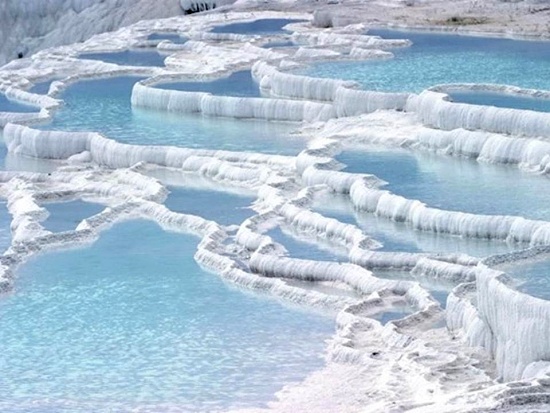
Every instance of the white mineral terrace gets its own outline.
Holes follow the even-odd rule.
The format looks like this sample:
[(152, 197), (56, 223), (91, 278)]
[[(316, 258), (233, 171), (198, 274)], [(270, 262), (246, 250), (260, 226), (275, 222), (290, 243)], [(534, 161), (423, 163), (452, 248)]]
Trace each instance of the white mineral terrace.
[[(0, 259), (0, 287), (5, 292), (13, 287), (14, 269), (37, 252), (94, 242), (100, 233), (119, 221), (142, 217), (171, 230), (202, 237), (194, 259), (225, 279), (246, 288), (263, 291), (303, 305), (338, 311), (336, 331), (326, 350), (327, 365), (297, 385), (283, 389), (268, 407), (246, 411), (307, 412), (392, 412), (547, 411), (550, 396), (550, 303), (511, 289), (504, 273), (491, 269), (493, 263), (518, 258), (514, 255), (476, 259), (463, 254), (435, 254), (380, 251), (380, 242), (356, 227), (313, 211), (312, 204), (317, 192), (329, 190), (346, 196), (354, 207), (385, 219), (407, 222), (412, 230), (466, 237), (528, 243), (531, 248), (522, 254), (542, 254), (550, 241), (550, 222), (531, 220), (518, 216), (480, 215), (439, 209), (389, 192), (377, 176), (343, 172), (335, 157), (348, 146), (373, 144), (473, 158), (481, 162), (514, 164), (519, 168), (545, 175), (550, 169), (550, 114), (453, 103), (446, 98), (444, 85), (418, 94), (369, 92), (352, 82), (295, 75), (286, 70), (322, 59), (369, 59), (392, 58), (392, 47), (407, 47), (408, 41), (390, 41), (363, 35), (365, 26), (356, 24), (335, 29), (313, 28), (310, 14), (263, 12), (215, 13), (143, 21), (111, 33), (97, 35), (83, 43), (43, 50), (30, 58), (14, 61), (0, 69), (0, 88), (10, 98), (42, 108), (38, 113), (0, 113), (3, 137), (10, 154), (47, 160), (56, 166), (52, 173), (0, 172), (0, 196), (6, 199), (12, 219), (12, 245)], [(164, 146), (140, 146), (121, 143), (97, 133), (34, 130), (33, 124), (49, 119), (63, 102), (58, 97), (67, 86), (82, 79), (129, 75), (147, 76), (132, 88), (132, 106), (176, 113), (199, 113), (207, 116), (299, 122), (300, 134), (314, 137), (297, 157)], [(168, 194), (164, 184), (150, 175), (160, 169), (203, 177), (218, 185), (230, 184), (256, 193), (255, 215), (233, 229), (196, 216), (173, 212), (162, 204)], [(210, 79), (250, 68), (263, 96), (258, 98), (216, 96), (202, 92), (171, 91), (152, 87), (157, 83), (185, 79)], [(261, 49), (271, 37), (207, 34), (213, 25), (272, 17), (307, 19), (288, 26), (301, 48)], [(280, 221), (297, 232), (347, 251), (347, 264), (288, 258), (285, 248), (264, 233)], [(107, 205), (103, 212), (82, 221), (75, 231), (53, 234), (41, 226), (48, 214), (42, 204), (53, 200), (88, 199)], [(82, 52), (120, 51), (135, 47), (156, 47), (166, 53), (165, 67), (130, 67), (78, 58)], [(384, 325), (369, 316), (403, 301), (415, 310), (412, 314)], [(418, 281), (439, 281), (455, 284), (445, 310)], [(360, 298), (333, 295), (292, 285), (290, 279), (356, 290)], [(177, 33), (192, 39), (182, 45), (146, 41), (148, 35), (159, 31)], [(411, 270), (411, 280), (378, 279), (371, 270), (382, 268)], [(46, 97), (27, 92), (33, 83), (56, 77)], [(512, 90), (524, 94), (540, 92)]]

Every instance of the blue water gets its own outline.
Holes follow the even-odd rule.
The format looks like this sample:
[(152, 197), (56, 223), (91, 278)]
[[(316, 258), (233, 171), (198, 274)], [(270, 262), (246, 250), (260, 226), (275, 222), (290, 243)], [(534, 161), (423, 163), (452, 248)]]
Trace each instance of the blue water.
[[(346, 151), (336, 158), (347, 165), (346, 171), (358, 173), (371, 173), (388, 182), (385, 188), (396, 194), (411, 199), (417, 199), (432, 207), (480, 214), (501, 215), (517, 215), (535, 219), (550, 220), (550, 182), (547, 177), (519, 172), (516, 167), (484, 164), (471, 159), (439, 156), (435, 154), (409, 151), (386, 150), (368, 152)], [(510, 182), (514, 182), (514, 189), (510, 189)]]
[(550, 112), (550, 99), (543, 99), (496, 92), (482, 91), (454, 91), (448, 93), (453, 101), (478, 105), (485, 105), (497, 107), (510, 108), (546, 112)]
[(198, 216), (215, 221), (223, 225), (239, 224), (256, 213), (250, 207), (256, 198), (251, 196), (234, 194), (206, 189), (200, 189), (172, 186), (168, 187), (170, 193), (165, 202), (166, 207), (175, 212), (179, 212)]
[(550, 90), (550, 42), (521, 41), (505, 39), (496, 39), (445, 34), (440, 34), (386, 30), (372, 30), (368, 33), (386, 38), (406, 38), (413, 41), (413, 46), (406, 48), (390, 49), (396, 58), (380, 61), (330, 62), (322, 62), (304, 69), (300, 69), (298, 73), (321, 77), (330, 77), (358, 81), (368, 90), (419, 92), (434, 85), (448, 83), (491, 83), (506, 84), (529, 88)]
[(264, 35), (273, 34), (286, 33), (282, 28), (288, 24), (305, 21), (306, 20), (288, 19), (260, 19), (249, 22), (239, 23), (233, 23), (215, 27), (210, 31), (213, 33), (229, 33), (251, 35), (256, 35), (260, 34)]
[(385, 311), (375, 314), (370, 318), (372, 318), (378, 321), (383, 325), (385, 325), (389, 322), (395, 320), (401, 319), (411, 314), (411, 309), (407, 309), (410, 311), (402, 310), (404, 311)]
[(225, 284), (218, 276), (202, 271), (192, 258), (198, 241), (187, 236), (164, 232), (153, 223), (134, 221), (115, 226), (89, 248), (47, 254), (34, 259), (19, 269), (15, 293), (0, 298), (0, 326), (2, 330), (2, 351), (0, 355), (0, 409), (3, 413), (26, 412), (110, 412), (211, 411), (221, 409), (256, 406), (272, 398), (274, 393), (287, 383), (303, 379), (309, 372), (322, 366), (323, 341), (333, 333), (334, 321), (329, 317), (281, 305), (278, 301), (244, 293)]
[(17, 101), (11, 100), (7, 98), (4, 94), (0, 93), (0, 112), (22, 112), (24, 113), (39, 112), (40, 108), (33, 106), (24, 104)]
[(424, 288), (429, 291), (432, 297), (439, 302), (441, 308), (445, 309), (448, 296), (450, 292), (456, 285), (449, 282), (445, 282), (444, 280), (430, 280), (422, 277), (418, 279), (411, 274), (410, 271), (388, 269), (390, 270), (374, 270), (374, 275), (379, 278), (395, 280), (400, 280), (417, 281)]
[(51, 85), (54, 81), (59, 80), (57, 79), (51, 79), (46, 81), (35, 83), (29, 90), (30, 93), (40, 94), (44, 95), (48, 93)]
[(517, 284), (516, 289), (532, 296), (550, 301), (550, 257), (547, 255), (541, 255), (538, 259), (528, 260), (523, 260), (516, 263), (504, 264), (498, 268), (512, 276)]
[(7, 250), (11, 244), (11, 234), (10, 227), (12, 219), (11, 215), (8, 211), (6, 202), (2, 201), (0, 204), (0, 254)]
[(274, 48), (289, 47), (293, 47), (297, 45), (292, 41), (288, 40), (290, 41), (275, 41), (269, 42), (263, 45), (262, 47), (265, 48)]
[(509, 252), (521, 247), (503, 242), (461, 237), (416, 230), (412, 229), (407, 223), (397, 222), (384, 218), (377, 217), (373, 214), (354, 210), (349, 201), (343, 197), (331, 195), (321, 197), (315, 200), (313, 209), (328, 217), (337, 219), (342, 222), (356, 225), (362, 229), (364, 233), (369, 235), (383, 244), (381, 251), (398, 252), (410, 252), (414, 253), (421, 252), (462, 253), (476, 257), (480, 257)]
[(163, 67), (166, 56), (161, 55), (156, 51), (145, 51), (147, 50), (134, 51), (127, 50), (122, 52), (84, 53), (79, 55), (79, 58), (83, 59), (98, 60), (109, 63), (120, 65), (134, 66)]
[(167, 83), (155, 85), (155, 87), (163, 89), (184, 91), (207, 92), (217, 95), (241, 97), (259, 97), (261, 96), (258, 84), (253, 79), (250, 70), (236, 72), (227, 77), (205, 82), (196, 81), (194, 82), (179, 82)]
[(271, 237), (276, 242), (284, 246), (288, 252), (290, 257), (300, 259), (304, 259), (324, 261), (337, 261), (341, 262), (348, 261), (347, 255), (345, 251), (339, 250), (334, 246), (324, 245), (320, 244), (314, 239), (301, 238), (287, 231), (282, 231), (280, 227), (276, 227), (265, 234)]
[(50, 214), (46, 220), (42, 222), (43, 227), (48, 230), (54, 232), (60, 232), (64, 231), (75, 230), (79, 223), (84, 219), (97, 214), (105, 209), (105, 206), (94, 203), (91, 203), (79, 200), (65, 202), (48, 204), (44, 205), (44, 206)]
[(148, 35), (147, 40), (157, 41), (168, 40), (173, 43), (176, 44), (181, 44), (185, 43), (188, 39), (177, 34), (173, 33), (153, 33), (153, 34)]
[(289, 123), (268, 122), (248, 120), (237, 120), (225, 118), (212, 118), (191, 114), (177, 114), (132, 108), (130, 102), (132, 86), (141, 78), (131, 77), (112, 78), (83, 81), (70, 86), (62, 95), (65, 105), (55, 113), (53, 121), (39, 128), (50, 130), (79, 131), (96, 131), (120, 142), (147, 145), (170, 145), (194, 148), (219, 149), (284, 154), (297, 154), (305, 147), (306, 141), (299, 136), (289, 135), (295, 126)]

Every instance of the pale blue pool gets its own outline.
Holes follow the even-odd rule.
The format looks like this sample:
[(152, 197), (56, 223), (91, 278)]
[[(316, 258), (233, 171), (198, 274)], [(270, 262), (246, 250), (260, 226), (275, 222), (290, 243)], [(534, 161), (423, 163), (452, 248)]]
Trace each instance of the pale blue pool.
[(336, 246), (332, 246), (328, 244), (321, 244), (322, 241), (318, 241), (314, 238), (308, 238), (303, 235), (294, 234), (288, 230), (284, 231), (278, 226), (265, 234), (269, 236), (276, 242), (284, 246), (291, 258), (325, 261), (333, 261), (344, 262), (348, 261), (347, 255), (345, 250), (339, 250)]
[(72, 201), (48, 204), (43, 205), (50, 214), (46, 220), (42, 222), (43, 227), (48, 230), (54, 232), (60, 232), (64, 231), (75, 230), (78, 225), (83, 219), (88, 218), (99, 213), (105, 209), (105, 206), (99, 204), (87, 202), (79, 200), (74, 200)]
[(515, 264), (502, 265), (502, 269), (513, 277), (519, 284), (517, 290), (524, 292), (535, 297), (547, 300), (550, 300), (550, 257), (546, 256), (542, 256), (537, 260), (529, 260), (521, 261)]
[(416, 281), (424, 288), (429, 291), (432, 297), (440, 304), (441, 308), (445, 309), (448, 296), (451, 291), (456, 285), (452, 283), (440, 280), (435, 280), (422, 277), (418, 278), (412, 275), (410, 271), (389, 269), (390, 270), (379, 270), (377, 269), (372, 272), (376, 277), (386, 279)]
[(0, 327), (2, 331), (2, 351), (0, 355), (0, 410), (5, 413), (26, 412), (115, 412), (203, 411), (258, 406), (268, 401), (284, 385), (304, 378), (308, 373), (324, 365), (321, 355), (327, 338), (334, 332), (334, 320), (330, 317), (299, 309), (286, 307), (276, 300), (245, 293), (225, 284), (218, 276), (202, 271), (192, 258), (198, 240), (186, 236), (164, 232), (153, 223), (135, 221), (117, 225), (106, 233), (92, 247), (40, 256), (19, 268), (15, 293), (0, 298)]
[(276, 41), (268, 42), (261, 47), (266, 48), (276, 48), (289, 47), (293, 47), (297, 46), (293, 41), (287, 40), (289, 41)]
[(178, 82), (158, 84), (154, 86), (161, 89), (201, 92), (206, 92), (218, 95), (240, 97), (261, 97), (259, 86), (253, 79), (250, 70), (246, 70), (233, 73), (227, 77), (205, 82)]
[(48, 93), (51, 85), (54, 81), (59, 80), (57, 79), (51, 79), (49, 80), (35, 83), (29, 90), (30, 93), (40, 94), (44, 95)]
[(158, 53), (157, 51), (143, 50), (138, 51), (130, 50), (118, 52), (88, 53), (79, 54), (80, 59), (98, 60), (119, 65), (134, 66), (144, 66), (163, 67), (166, 56)]
[(256, 198), (249, 196), (205, 189), (188, 188), (184, 187), (170, 186), (168, 188), (170, 192), (165, 202), (166, 207), (173, 211), (187, 214), (196, 215), (223, 225), (239, 225), (246, 219), (255, 214), (251, 207)]
[(372, 30), (368, 33), (386, 38), (410, 39), (414, 44), (410, 47), (390, 50), (396, 58), (381, 61), (321, 62), (304, 69), (300, 69), (298, 73), (319, 77), (330, 77), (358, 81), (367, 90), (419, 92), (434, 85), (452, 83), (489, 83), (506, 84), (529, 88), (550, 90), (550, 42), (521, 41), (505, 39), (497, 39), (466, 36), (389, 30)]
[(11, 244), (11, 234), (10, 227), (12, 219), (11, 215), (8, 211), (6, 202), (3, 199), (0, 203), (0, 254), (7, 250)]
[(401, 310), (393, 311), (385, 311), (375, 314), (371, 317), (378, 321), (383, 325), (385, 325), (389, 322), (395, 320), (403, 318), (411, 314), (412, 313), (411, 309), (403, 308)]
[(177, 34), (173, 33), (153, 33), (153, 34), (148, 35), (147, 40), (158, 41), (168, 40), (173, 43), (177, 44), (181, 44), (185, 43), (188, 39)]
[[(514, 167), (503, 165), (489, 165), (466, 158), (447, 157), (434, 154), (411, 151), (389, 150), (376, 150), (371, 152), (345, 151), (336, 158), (347, 165), (346, 171), (357, 173), (371, 173), (388, 182), (384, 188), (409, 199), (417, 199), (434, 208), (492, 215), (517, 215), (533, 219), (550, 220), (550, 180), (544, 176), (523, 173)], [(513, 182), (513, 191), (509, 186)]]
[(384, 218), (377, 217), (373, 214), (354, 210), (351, 204), (345, 197), (336, 195), (326, 195), (316, 199), (312, 209), (328, 217), (337, 219), (342, 222), (357, 225), (367, 234), (383, 244), (381, 251), (402, 252), (453, 253), (462, 253), (476, 257), (480, 257), (509, 252), (521, 247), (499, 241), (494, 241), (472, 238), (466, 238), (444, 234), (414, 230), (408, 223), (397, 222)]
[(544, 112), (550, 112), (550, 99), (539, 98), (502, 93), (485, 91), (452, 91), (448, 93), (452, 101), (456, 102), (473, 104), (478, 105), (485, 105), (498, 107), (537, 111)]
[(283, 27), (291, 23), (302, 22), (306, 20), (290, 19), (259, 19), (250, 22), (234, 23), (214, 27), (210, 32), (217, 33), (230, 33), (250, 35), (257, 35), (261, 34), (263, 35), (284, 33), (285, 31)]
[(48, 130), (83, 131), (96, 131), (120, 142), (143, 145), (170, 145), (194, 148), (221, 149), (239, 151), (255, 151), (267, 153), (290, 154), (297, 154), (306, 146), (306, 140), (289, 132), (296, 128), (295, 124), (246, 120), (237, 120), (226, 118), (213, 118), (192, 114), (178, 114), (131, 108), (130, 100), (132, 87), (141, 78), (131, 77), (112, 78), (83, 81), (70, 86), (60, 97), (67, 103), (55, 114), (52, 122), (39, 127)]
[(39, 112), (41, 108), (34, 106), (28, 105), (17, 101), (8, 99), (4, 94), (0, 93), (0, 112), (17, 112), (24, 113)]

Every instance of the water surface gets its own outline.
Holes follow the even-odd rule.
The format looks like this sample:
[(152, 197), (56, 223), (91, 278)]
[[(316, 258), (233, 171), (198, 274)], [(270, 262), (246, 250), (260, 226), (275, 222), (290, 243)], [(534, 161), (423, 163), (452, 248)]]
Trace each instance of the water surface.
[(308, 238), (304, 235), (293, 234), (289, 229), (281, 230), (281, 227), (277, 227), (265, 233), (276, 242), (284, 246), (288, 252), (290, 257), (300, 259), (305, 259), (323, 261), (336, 261), (343, 262), (348, 260), (346, 251), (328, 243), (323, 244), (321, 240), (316, 240), (316, 238)]
[(60, 232), (64, 231), (75, 230), (78, 225), (83, 219), (91, 217), (99, 213), (105, 209), (105, 206), (99, 204), (87, 202), (80, 200), (72, 200), (74, 201), (46, 204), (44, 206), (50, 214), (46, 220), (42, 222), (42, 226), (46, 229), (53, 232)]
[(12, 100), (7, 98), (4, 94), (0, 93), (0, 112), (13, 112), (26, 113), (39, 112), (41, 108), (34, 106), (29, 105), (18, 101)]
[(167, 40), (175, 44), (184, 44), (188, 39), (177, 34), (173, 33), (162, 33), (158, 32), (160, 33), (154, 33), (150, 34), (147, 38), (147, 40), (156, 41), (160, 41)]
[(534, 260), (523, 260), (516, 263), (507, 264), (502, 266), (502, 269), (510, 275), (518, 282), (517, 289), (532, 296), (546, 300), (550, 300), (550, 257), (546, 255)]
[(322, 194), (315, 199), (313, 209), (325, 216), (336, 219), (342, 222), (356, 225), (367, 234), (383, 244), (382, 251), (395, 252), (410, 252), (414, 253), (421, 252), (462, 253), (476, 257), (480, 257), (509, 252), (520, 248), (520, 246), (496, 240), (492, 241), (474, 238), (465, 238), (446, 234), (415, 230), (407, 223), (393, 221), (382, 217), (378, 217), (373, 214), (355, 210), (346, 197), (332, 194)]
[(170, 192), (165, 202), (166, 207), (173, 211), (188, 214), (200, 216), (206, 219), (215, 221), (223, 225), (239, 224), (256, 213), (250, 207), (256, 198), (248, 195), (240, 195), (207, 189), (190, 188), (186, 187), (170, 186), (168, 188)]
[(395, 56), (393, 59), (368, 61), (338, 62), (321, 62), (305, 69), (300, 69), (298, 73), (321, 77), (330, 77), (358, 81), (365, 89), (398, 92), (419, 92), (434, 85), (452, 83), (490, 83), (514, 85), (519, 87), (550, 90), (550, 47), (550, 42), (522, 41), (506, 39), (474, 37), (449, 34), (442, 34), (389, 30), (369, 30), (370, 34), (392, 39), (410, 39), (414, 44), (410, 47), (391, 49)]
[(2, 333), (2, 351), (0, 355), (0, 411), (5, 412), (110, 412), (209, 411), (232, 408), (258, 406), (273, 398), (273, 394), (287, 383), (303, 379), (309, 372), (322, 366), (323, 341), (332, 334), (335, 325), (330, 317), (284, 306), (276, 300), (242, 292), (223, 283), (218, 276), (202, 271), (192, 258), (198, 241), (187, 236), (164, 232), (153, 223), (135, 221), (117, 225), (89, 248), (47, 254), (34, 259), (19, 269), (15, 293), (0, 298), (0, 326)]
[(130, 50), (118, 52), (90, 53), (84, 53), (79, 55), (79, 58), (83, 59), (98, 60), (109, 63), (120, 65), (134, 66), (163, 67), (166, 55), (162, 55), (155, 51), (150, 51), (142, 50), (138, 51)]
[[(345, 171), (356, 173), (371, 173), (389, 183), (383, 188), (406, 198), (419, 200), (434, 208), (490, 215), (514, 215), (534, 219), (550, 220), (550, 180), (544, 176), (525, 173), (512, 166), (485, 164), (468, 158), (448, 157), (430, 153), (394, 150), (374, 150), (372, 151), (345, 151), (336, 158), (347, 165)], [(510, 189), (510, 182), (514, 182), (513, 192)]]
[(153, 87), (162, 89), (200, 92), (206, 92), (223, 96), (246, 97), (261, 97), (259, 86), (253, 79), (250, 70), (233, 72), (230, 76), (210, 81), (200, 82), (201, 81), (187, 82), (177, 82), (158, 84)]
[(234, 23), (214, 27), (211, 31), (213, 33), (229, 33), (251, 35), (256, 35), (260, 34), (264, 35), (285, 33), (283, 27), (291, 23), (302, 22), (306, 20), (290, 19), (258, 19), (250, 22)]
[(542, 112), (550, 112), (550, 99), (539, 98), (519, 95), (496, 92), (484, 91), (452, 91), (448, 93), (452, 101), (462, 103), (466, 103), (478, 105), (484, 105), (498, 107), (537, 111)]
[(0, 254), (6, 251), (10, 247), (12, 238), (10, 228), (12, 217), (8, 210), (6, 200), (2, 200), (0, 203)]
[(291, 131), (296, 128), (295, 124), (249, 120), (238, 120), (226, 118), (215, 118), (192, 114), (179, 114), (134, 108), (130, 104), (132, 86), (141, 79), (132, 76), (82, 81), (70, 86), (60, 97), (67, 103), (56, 113), (51, 123), (39, 126), (43, 129), (71, 131), (97, 131), (108, 137), (124, 143), (144, 145), (171, 145), (183, 147), (207, 149), (222, 149), (238, 151), (253, 151), (282, 154), (298, 154), (305, 146), (307, 141), (296, 135), (290, 135)]

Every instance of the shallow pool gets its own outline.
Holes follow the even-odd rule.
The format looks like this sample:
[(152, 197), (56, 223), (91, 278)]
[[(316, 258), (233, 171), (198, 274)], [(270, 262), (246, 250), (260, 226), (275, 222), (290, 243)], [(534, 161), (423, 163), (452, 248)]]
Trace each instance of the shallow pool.
[(55, 114), (52, 122), (38, 127), (49, 130), (80, 131), (96, 131), (120, 142), (144, 145), (170, 145), (193, 148), (220, 149), (239, 151), (255, 151), (267, 153), (297, 154), (305, 147), (306, 141), (299, 136), (289, 134), (296, 126), (290, 123), (285, 123), (205, 117), (193, 114), (178, 114), (149, 110), (132, 108), (130, 101), (132, 87), (141, 78), (131, 77), (119, 77), (82, 81), (70, 86), (60, 97), (67, 103)]
[[(346, 171), (357, 173), (371, 173), (389, 183), (383, 188), (409, 199), (417, 199), (434, 208), (492, 215), (516, 215), (534, 219), (550, 220), (550, 180), (545, 176), (523, 173), (516, 168), (504, 165), (493, 165), (480, 163), (472, 159), (442, 156), (430, 153), (400, 150), (375, 150), (369, 152), (359, 151), (345, 151), (336, 158), (347, 165)], [(509, 187), (513, 181), (513, 190)]]
[(346, 251), (328, 243), (323, 244), (321, 240), (317, 240), (314, 238), (309, 238), (304, 235), (296, 234), (287, 229), (281, 231), (281, 227), (277, 227), (264, 234), (269, 236), (276, 242), (284, 246), (287, 251), (289, 256), (293, 258), (326, 261), (333, 261), (344, 262), (348, 260)]
[(451, 290), (457, 285), (443, 280), (430, 279), (422, 277), (418, 278), (412, 275), (410, 271), (389, 269), (390, 270), (374, 270), (373, 272), (376, 277), (385, 279), (396, 280), (400, 280), (417, 281), (424, 288), (429, 291), (432, 297), (440, 304), (441, 308), (445, 309), (448, 296)]
[(317, 197), (312, 208), (328, 217), (337, 219), (342, 222), (357, 225), (367, 234), (383, 244), (381, 251), (397, 252), (462, 253), (476, 257), (480, 257), (509, 252), (520, 248), (520, 246), (496, 240), (492, 241), (474, 238), (466, 238), (445, 234), (414, 230), (408, 223), (397, 222), (384, 218), (378, 217), (373, 214), (354, 210), (352, 205), (346, 197), (332, 194), (324, 194)]
[(240, 97), (261, 97), (259, 86), (253, 79), (250, 70), (235, 72), (226, 77), (210, 81), (200, 82), (201, 81), (189, 82), (177, 82), (158, 84), (153, 87), (162, 89), (201, 92), (208, 92), (216, 95)]
[(368, 33), (386, 38), (410, 39), (414, 44), (410, 47), (390, 50), (396, 58), (384, 60), (343, 62), (321, 62), (304, 69), (300, 69), (298, 73), (321, 77), (330, 77), (358, 81), (368, 90), (419, 92), (434, 85), (452, 83), (492, 83), (513, 85), (526, 88), (550, 90), (550, 79), (547, 75), (550, 71), (550, 42), (522, 41), (506, 39), (465, 36), (450, 34), (442, 34), (388, 30), (372, 30)]
[(29, 90), (30, 93), (40, 94), (44, 95), (48, 93), (51, 85), (54, 81), (58, 80), (60, 79), (51, 79), (44, 81), (35, 83)]
[(532, 296), (550, 301), (550, 256), (544, 255), (538, 259), (528, 260), (524, 260), (514, 263), (503, 265), (500, 268), (511, 275), (518, 284), (516, 288), (520, 291), (524, 292)]
[(173, 43), (177, 44), (181, 44), (185, 43), (188, 39), (179, 35), (175, 33), (162, 33), (158, 32), (160, 33), (154, 33), (150, 34), (147, 38), (147, 40), (156, 41), (160, 41), (167, 40)]
[(39, 112), (41, 108), (25, 104), (18, 101), (8, 99), (4, 94), (0, 93), (0, 112), (17, 112), (24, 113)]
[(509, 108), (538, 111), (543, 112), (550, 112), (550, 99), (540, 98), (495, 92), (485, 91), (452, 91), (448, 93), (452, 101), (462, 103), (466, 103), (478, 105), (485, 105), (497, 107)]
[(158, 53), (157, 51), (143, 50), (138, 51), (130, 50), (118, 52), (87, 53), (79, 54), (80, 59), (98, 60), (119, 65), (136, 66), (144, 66), (163, 67), (166, 56)]
[(168, 187), (170, 192), (165, 202), (166, 207), (173, 211), (188, 214), (200, 216), (206, 219), (215, 221), (220, 224), (225, 225), (239, 225), (246, 219), (255, 214), (251, 207), (256, 198), (251, 196), (213, 190), (173, 186)]
[(323, 341), (333, 333), (334, 321), (330, 317), (286, 306), (275, 300), (245, 293), (225, 284), (218, 276), (202, 271), (192, 258), (198, 240), (186, 236), (164, 232), (153, 223), (135, 221), (117, 225), (106, 233), (90, 248), (47, 254), (34, 259), (19, 269), (15, 293), (0, 298), (0, 326), (2, 330), (2, 351), (0, 355), (0, 386), (3, 390), (0, 405), (1, 412), (106, 412), (211, 411), (221, 409), (256, 406), (271, 399), (274, 393), (287, 383), (303, 379), (309, 372), (322, 366)]
[(288, 40), (289, 41), (275, 41), (269, 42), (263, 45), (262, 48), (275, 48), (290, 47), (294, 47), (298, 45), (292, 41)]
[(264, 35), (284, 33), (283, 27), (291, 23), (302, 22), (306, 20), (290, 19), (259, 19), (249, 22), (233, 23), (214, 27), (210, 32), (217, 33), (230, 33), (250, 35), (260, 34)]
[(53, 232), (60, 232), (64, 231), (75, 230), (78, 225), (83, 219), (88, 218), (99, 213), (105, 209), (105, 206), (99, 204), (87, 202), (80, 200), (73, 200), (71, 201), (47, 204), (43, 205), (49, 213), (48, 218), (42, 222), (42, 226), (46, 229)]
[(0, 204), (0, 254), (7, 250), (11, 244), (11, 233), (10, 228), (12, 217), (8, 210), (7, 205), (5, 201), (1, 201)]

